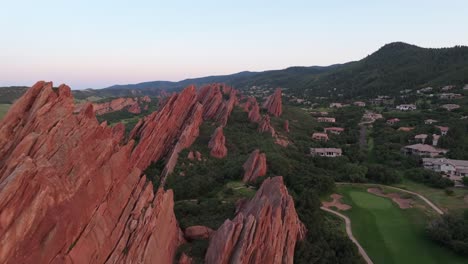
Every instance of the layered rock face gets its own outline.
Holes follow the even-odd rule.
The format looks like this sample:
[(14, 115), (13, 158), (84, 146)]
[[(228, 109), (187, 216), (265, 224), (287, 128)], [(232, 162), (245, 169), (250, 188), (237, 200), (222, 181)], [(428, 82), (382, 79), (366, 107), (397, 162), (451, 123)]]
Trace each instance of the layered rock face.
[(259, 177), (265, 176), (267, 171), (266, 157), (265, 153), (260, 153), (260, 149), (257, 149), (252, 152), (247, 160), (244, 164), (243, 166), (244, 170), (243, 182), (253, 182)]
[(164, 176), (171, 172), (177, 161), (178, 153), (192, 144), (198, 136), (200, 126), (203, 120), (202, 119), (203, 108), (201, 104), (197, 102), (197, 94), (194, 86), (189, 86), (183, 90), (180, 94), (175, 94), (170, 97), (159, 112), (154, 112), (139, 122), (134, 128), (130, 134), (130, 138), (139, 140), (139, 144), (135, 148), (132, 154), (132, 163), (137, 167), (141, 169), (146, 168), (152, 163), (167, 155), (165, 168), (162, 175)]
[(243, 106), (243, 110), (246, 112), (248, 112), (248, 117), (250, 121), (254, 123), (258, 123), (261, 119), (260, 110), (258, 103), (255, 98), (256, 97), (248, 97), (247, 101), (245, 102)]
[[(198, 94), (198, 101), (204, 106), (203, 115), (203, 120), (212, 120), (220, 122), (224, 126), (226, 125), (229, 117), (234, 107), (238, 102), (237, 94), (237, 90), (223, 84), (211, 84), (201, 88)], [(229, 94), (229, 100), (224, 100), (223, 94)]]
[(267, 132), (274, 136), (276, 135), (276, 133), (273, 127), (272, 127), (269, 115), (264, 115), (261, 120), (258, 127), (258, 131), (262, 133)]
[(282, 113), (282, 92), (280, 88), (279, 88), (275, 90), (274, 94), (273, 94), (267, 98), (263, 105), (263, 108), (267, 109), (268, 113), (276, 117), (280, 116)]
[[(100, 103), (94, 103), (93, 106), (96, 115), (101, 115), (107, 113), (123, 110), (123, 109), (127, 108), (128, 112), (135, 114), (141, 114), (141, 107), (144, 103), (148, 103), (152, 100), (147, 96), (140, 98), (117, 98), (112, 100), (108, 102)], [(147, 105), (143, 106), (147, 108)]]
[(225, 137), (223, 133), (223, 127), (221, 126), (216, 129), (211, 138), (209, 142), (208, 146), (211, 150), (210, 155), (216, 158), (224, 158), (227, 154), (227, 149), (225, 145)]
[(295, 210), (293, 199), (288, 193), (283, 181), (282, 177), (275, 177), (270, 179), (266, 179), (252, 200), (242, 205), (234, 220), (226, 220), (220, 228), (212, 234), (207, 252), (205, 258), (206, 264), (243, 263), (293, 263), (294, 251), (296, 242), (303, 239), (306, 231), (304, 225), (301, 223)]
[[(141, 146), (148, 136), (142, 133), (140, 144), (134, 149), (134, 141), (123, 144), (123, 124), (113, 128), (97, 123), (91, 103), (84, 107), (79, 114), (74, 114), (74, 105), (69, 86), (61, 85), (56, 92), (52, 88), (52, 83), (38, 82), (23, 95), (11, 108), (0, 124), (0, 263), (172, 263), (177, 247), (184, 241), (173, 211), (173, 192), (160, 189), (154, 194), (152, 185), (142, 173), (150, 160), (155, 160), (156, 150)], [(162, 133), (171, 133), (177, 126), (158, 131), (154, 137), (169, 138)], [(163, 112), (170, 113), (178, 108), (173, 104), (173, 110)], [(153, 148), (164, 146), (155, 144)]]

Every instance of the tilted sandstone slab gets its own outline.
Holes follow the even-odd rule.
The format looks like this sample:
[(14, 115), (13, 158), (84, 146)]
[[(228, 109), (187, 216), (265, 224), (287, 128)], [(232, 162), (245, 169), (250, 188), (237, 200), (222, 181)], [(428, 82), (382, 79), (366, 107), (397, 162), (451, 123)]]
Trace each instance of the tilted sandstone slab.
[(269, 132), (273, 137), (274, 136), (276, 135), (275, 129), (272, 127), (269, 115), (264, 115), (261, 120), (258, 127), (258, 131), (261, 133)]
[(174, 215), (172, 192), (160, 189), (155, 195), (152, 185), (141, 172), (146, 166), (135, 167), (131, 160), (147, 160), (141, 157), (153, 153), (133, 150), (134, 141), (122, 143), (124, 126), (107, 127), (106, 123), (98, 124), (91, 104), (86, 105), (77, 115), (73, 113), (75, 107), (69, 86), (61, 85), (56, 92), (52, 88), (52, 83), (38, 82), (25, 93), (12, 107), (0, 124), (0, 263), (171, 263), (177, 248), (184, 240)]
[(166, 103), (158, 112), (154, 112), (139, 122), (134, 128), (130, 134), (130, 139), (137, 139), (139, 142), (132, 154), (132, 162), (137, 167), (141, 169), (148, 167), (151, 163), (156, 161), (167, 155), (170, 155), (166, 161), (167, 167), (166, 173), (171, 171), (175, 164), (179, 151), (191, 145), (198, 135), (198, 130), (202, 121), (201, 116), (202, 107), (197, 102), (197, 94), (194, 86), (189, 86), (183, 90), (180, 94), (175, 94), (168, 98)]
[[(100, 115), (108, 113), (122, 110), (127, 109), (128, 112), (135, 114), (141, 114), (142, 105), (147, 110), (147, 103), (151, 102), (151, 98), (145, 96), (140, 98), (134, 97), (136, 98), (119, 98), (113, 99), (108, 102), (97, 103), (93, 103), (93, 108), (96, 114), (96, 115)], [(79, 111), (81, 106), (77, 106), (77, 108)]]
[(247, 183), (248, 182), (253, 182), (259, 177), (265, 176), (267, 171), (266, 157), (265, 153), (260, 153), (260, 149), (257, 149), (252, 152), (247, 160), (244, 164), (243, 167), (244, 171), (243, 182)]
[[(234, 107), (238, 102), (237, 94), (237, 90), (223, 84), (210, 84), (212, 85), (207, 85), (201, 88), (198, 94), (198, 101), (204, 106), (203, 115), (204, 120), (211, 120), (215, 121), (220, 122), (221, 125), (225, 126), (232, 111)], [(224, 101), (224, 95), (229, 95), (228, 99)]]
[(299, 219), (294, 206), (294, 202), (283, 182), (282, 176), (266, 179), (254, 197), (248, 202), (242, 205), (234, 220), (226, 220), (220, 228), (211, 235), (208, 249), (205, 258), (206, 264), (245, 263), (269, 263), (273, 264), (280, 263), (293, 263), (295, 245), (298, 240), (302, 240), (305, 236), (306, 229)]
[(282, 113), (282, 92), (280, 88), (279, 88), (275, 90), (274, 94), (273, 94), (267, 98), (263, 105), (263, 108), (267, 109), (268, 113), (276, 117), (280, 116)]
[(225, 145), (225, 137), (223, 133), (223, 127), (221, 126), (217, 128), (216, 129), (211, 138), (209, 142), (208, 146), (211, 150), (210, 155), (216, 158), (224, 158), (227, 154), (227, 149)]

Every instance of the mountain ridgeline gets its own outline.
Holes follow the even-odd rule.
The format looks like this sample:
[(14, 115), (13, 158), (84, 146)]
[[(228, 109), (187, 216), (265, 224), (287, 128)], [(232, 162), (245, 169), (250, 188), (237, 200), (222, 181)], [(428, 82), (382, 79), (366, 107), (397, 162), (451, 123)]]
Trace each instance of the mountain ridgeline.
[[(257, 72), (250, 72), (246, 71), (228, 75), (212, 76), (182, 80), (178, 82), (162, 81), (154, 81), (135, 84), (116, 85), (101, 89), (73, 90), (74, 97), (78, 99), (133, 96), (157, 96), (163, 91), (169, 92), (178, 91), (189, 85), (200, 86), (211, 83), (225, 83), (242, 90), (255, 86), (285, 87), (290, 94), (302, 97), (312, 97), (316, 96), (348, 98), (369, 98), (378, 95), (391, 95), (398, 94), (400, 90), (416, 88), (421, 88), (427, 86), (460, 85), (468, 83), (468, 46), (457, 46), (450, 48), (423, 48), (401, 42), (394, 42), (384, 46), (372, 54), (358, 61), (321, 67), (322, 66), (302, 67), (291, 67), (286, 69)], [(0, 93), (4, 99), (2, 103), (11, 103), (24, 93), (25, 89), (17, 89), (17, 87), (0, 88)]]
[(258, 85), (278, 86), (288, 88), (290, 93), (302, 96), (321, 96), (334, 97), (339, 95), (345, 98), (364, 97), (371, 97), (382, 94), (398, 94), (400, 90), (416, 88), (427, 86), (440, 86), (448, 84), (459, 85), (468, 83), (468, 46), (457, 46), (450, 48), (424, 48), (400, 42), (394, 42), (384, 46), (372, 54), (358, 61), (322, 67), (318, 66), (306, 67), (292, 67), (285, 69), (260, 72), (242, 72), (230, 75), (204, 77), (184, 80), (179, 82), (149, 82), (138, 84), (113, 86), (105, 89), (121, 89), (140, 90), (145, 93), (153, 89), (178, 90), (189, 84), (201, 85), (213, 82), (223, 82), (234, 86), (241, 90)]

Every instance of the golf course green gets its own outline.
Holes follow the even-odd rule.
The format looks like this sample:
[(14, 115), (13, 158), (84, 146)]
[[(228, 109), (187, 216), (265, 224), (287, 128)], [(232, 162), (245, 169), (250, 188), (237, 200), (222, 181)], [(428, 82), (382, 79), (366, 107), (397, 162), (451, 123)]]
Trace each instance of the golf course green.
[(379, 264), (414, 264), (418, 263), (433, 264), (468, 263), (468, 258), (464, 258), (453, 253), (447, 249), (441, 247), (430, 240), (425, 236), (424, 229), (427, 223), (428, 219), (421, 209), (415, 208), (405, 209), (401, 209), (389, 199), (377, 196), (366, 191), (366, 187), (346, 186), (339, 186), (337, 192), (344, 196), (342, 201), (352, 206), (350, 210), (341, 212), (350, 218), (353, 234), (363, 247), (374, 263)]

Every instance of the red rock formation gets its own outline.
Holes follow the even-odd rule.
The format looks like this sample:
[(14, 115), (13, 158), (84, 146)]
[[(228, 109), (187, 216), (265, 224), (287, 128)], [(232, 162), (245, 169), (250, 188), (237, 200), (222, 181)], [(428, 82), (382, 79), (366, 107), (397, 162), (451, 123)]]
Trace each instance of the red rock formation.
[[(108, 102), (98, 103), (94, 103), (93, 106), (96, 115), (100, 115), (121, 110), (126, 109), (131, 113), (136, 114), (141, 114), (141, 107), (144, 105), (142, 104), (151, 102), (151, 98), (145, 96), (140, 98), (117, 98), (112, 100)], [(147, 103), (144, 107), (145, 110), (149, 109)], [(77, 106), (77, 111), (79, 111), (82, 106)]]
[(260, 153), (260, 149), (257, 149), (252, 152), (247, 160), (244, 164), (243, 166), (244, 170), (243, 182), (247, 183), (248, 182), (253, 182), (259, 177), (265, 176), (267, 171), (266, 157), (265, 153)]
[(256, 123), (260, 122), (261, 119), (260, 110), (259, 106), (257, 102), (254, 97), (254, 99), (251, 104), (251, 107), (248, 113), (248, 117), (250, 121)]
[(181, 150), (190, 146), (194, 141), (198, 135), (198, 130), (202, 120), (202, 106), (197, 102), (196, 95), (196, 91), (194, 86), (190, 86), (185, 89), (179, 94), (175, 94), (169, 97), (162, 109), (158, 112), (154, 112), (136, 125), (130, 134), (130, 138), (139, 138), (139, 142), (132, 154), (132, 164), (141, 169), (146, 168), (152, 163), (167, 155), (165, 170), (163, 172), (163, 177), (171, 172), (177, 160), (178, 154)]
[(271, 114), (276, 117), (280, 116), (282, 113), (282, 92), (280, 88), (279, 88), (270, 96), (269, 96), (263, 105), (263, 108), (267, 109), (267, 111)]
[(220, 86), (216, 84), (211, 84), (213, 85), (208, 85), (201, 88), (198, 94), (198, 100), (204, 107), (203, 116), (204, 120), (214, 119), (221, 108), (223, 104), (223, 95), (220, 90)]
[[(78, 114), (73, 114), (74, 106), (70, 88), (62, 84), (56, 92), (52, 88), (52, 83), (38, 82), (23, 95), (11, 108), (0, 124), (0, 263), (172, 263), (177, 248), (183, 240), (181, 231), (178, 227), (173, 210), (173, 192), (160, 189), (154, 194), (152, 185), (142, 173), (144, 157), (152, 153), (148, 147), (144, 150), (133, 147), (134, 141), (125, 144), (121, 143), (123, 125), (108, 127), (106, 123), (98, 124), (91, 104), (87, 104)], [(166, 133), (174, 127), (170, 127), (162, 130)], [(137, 160), (140, 167), (132, 165)]]
[(149, 103), (150, 101), (151, 103), (151, 98), (147, 96), (145, 96), (139, 99), (143, 102)]
[(255, 97), (248, 97), (245, 103), (242, 104), (242, 108), (245, 112), (249, 112), (251, 108), (251, 107), (254, 100), (256, 103), (256, 101)]
[[(237, 94), (237, 90), (229, 88), (229, 99), (224, 101), (222, 92), (226, 93), (225, 85), (221, 84), (211, 84), (201, 88), (198, 94), (198, 101), (204, 106), (204, 110), (203, 115), (204, 120), (213, 120), (219, 122), (224, 126), (226, 125), (229, 117), (234, 107), (238, 102)], [(221, 91), (223, 88), (223, 92)]]
[(196, 159), (199, 161), (203, 160), (202, 159), (202, 154), (198, 151), (196, 151), (195, 154)]
[(209, 142), (208, 146), (211, 150), (210, 155), (216, 158), (224, 158), (227, 154), (227, 149), (225, 145), (225, 137), (223, 133), (223, 127), (221, 126), (216, 129), (211, 138)]
[(179, 260), (178, 264), (191, 264), (193, 263), (193, 259), (189, 257), (184, 253), (183, 252)]
[(224, 94), (227, 95), (231, 94), (232, 90), (233, 90), (232, 87), (225, 85), (223, 85), (222, 88)]
[(208, 239), (213, 231), (212, 229), (205, 226), (190, 226), (192, 227), (187, 227), (184, 231), (184, 235), (187, 240), (206, 239)]
[(265, 180), (253, 199), (242, 206), (236, 216), (233, 220), (226, 220), (222, 226), (212, 234), (207, 252), (205, 258), (207, 264), (242, 263), (293, 263), (294, 251), (296, 242), (303, 239), (306, 231), (295, 210), (294, 202), (283, 182), (282, 177), (273, 177)]
[(128, 108), (128, 112), (135, 114), (139, 114), (141, 113), (141, 109), (139, 103), (137, 102), (133, 104)]
[(276, 134), (274, 129), (271, 125), (270, 118), (268, 115), (264, 115), (262, 119), (259, 124), (258, 131), (262, 133), (267, 132), (271, 133), (272, 136), (276, 136), (274, 135)]
[(234, 107), (238, 102), (237, 95), (237, 91), (233, 89), (230, 89), (230, 96), (228, 100), (223, 102), (223, 104), (219, 112), (216, 120), (220, 122), (223, 126), (226, 126), (230, 115)]
[(283, 147), (287, 147), (290, 143), (288, 139), (277, 134), (276, 136), (275, 134), (275, 144), (277, 144)]
[(193, 161), (195, 159), (194, 152), (192, 151), (190, 151), (187, 157), (189, 160)]
[(290, 121), (286, 120), (284, 122), (284, 129), (288, 134), (289, 132), (289, 122)]

